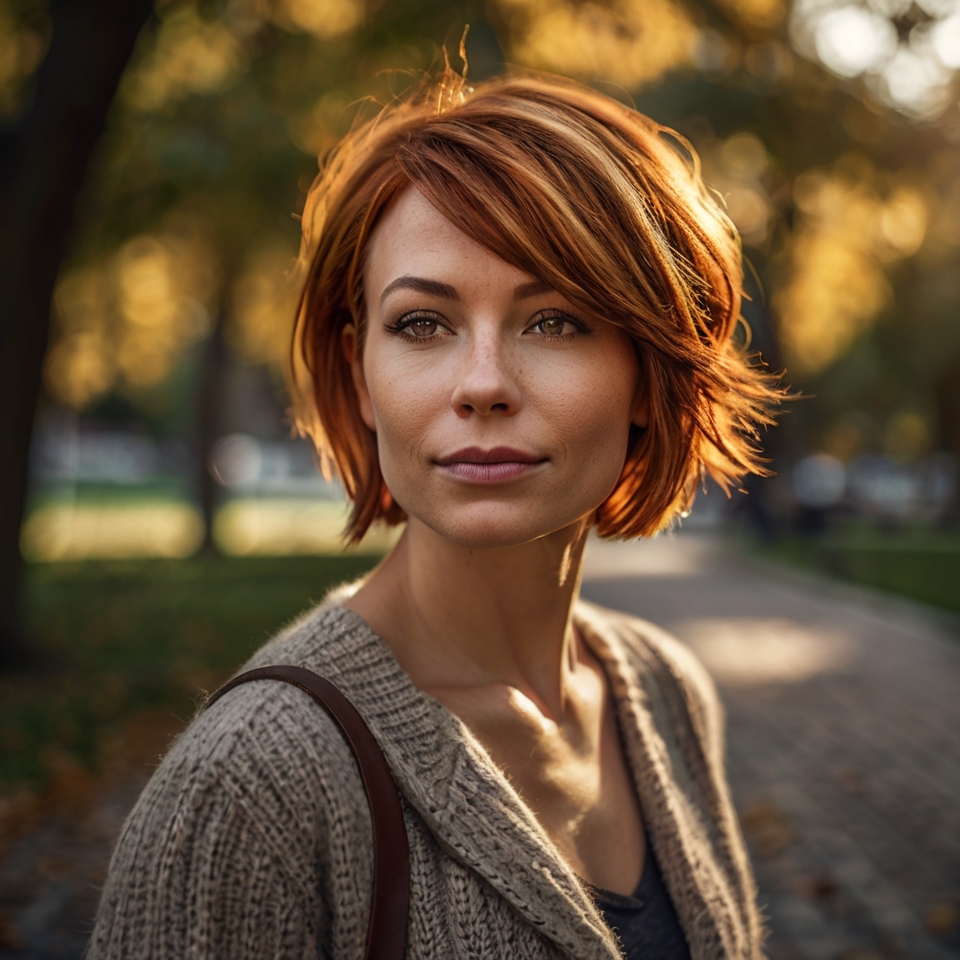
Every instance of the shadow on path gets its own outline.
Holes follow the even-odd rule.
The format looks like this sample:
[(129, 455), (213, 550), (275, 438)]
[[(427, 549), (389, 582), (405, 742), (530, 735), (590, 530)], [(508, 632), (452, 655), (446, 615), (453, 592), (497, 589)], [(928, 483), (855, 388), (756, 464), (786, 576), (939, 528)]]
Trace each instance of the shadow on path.
[(595, 602), (634, 613), (669, 629), (694, 649), (716, 678), (728, 712), (728, 775), (753, 858), (771, 933), (768, 949), (772, 960), (944, 960), (960, 956), (960, 639), (957, 623), (894, 599), (737, 557), (709, 539), (683, 535), (635, 544), (590, 543), (582, 595)]

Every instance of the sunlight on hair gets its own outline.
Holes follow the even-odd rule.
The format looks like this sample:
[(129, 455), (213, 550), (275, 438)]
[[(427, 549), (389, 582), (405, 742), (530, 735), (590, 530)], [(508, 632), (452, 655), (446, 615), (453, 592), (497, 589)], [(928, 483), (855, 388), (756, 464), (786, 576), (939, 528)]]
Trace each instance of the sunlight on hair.
[(21, 550), (26, 559), (32, 561), (56, 561), (90, 559), (113, 559), (145, 557), (184, 558), (196, 552), (203, 540), (203, 522), (198, 510), (187, 502), (150, 502), (88, 504), (54, 503), (39, 508), (26, 519), (21, 534)]
[(856, 647), (851, 638), (841, 633), (782, 619), (761, 619), (746, 617), (699, 618), (683, 621), (676, 628), (678, 635), (689, 644), (717, 680), (728, 684), (745, 686), (801, 682), (823, 673), (842, 671), (855, 659)]
[(882, 266), (915, 254), (925, 239), (927, 224), (927, 202), (919, 188), (906, 182), (883, 188), (870, 164), (861, 157), (848, 157), (831, 171), (812, 170), (797, 178), (793, 188), (799, 216), (790, 250), (789, 279), (773, 298), (781, 320), (781, 337), (791, 365), (806, 373), (821, 370), (845, 353), (856, 337), (868, 329), (893, 296)]
[(214, 520), (213, 535), (218, 547), (226, 554), (242, 556), (256, 555), (333, 554), (348, 552), (380, 553), (388, 550), (400, 536), (403, 527), (387, 528), (378, 524), (356, 547), (344, 548), (342, 536), (349, 512), (348, 504), (341, 502), (258, 498), (233, 500), (219, 510)]
[(500, 0), (499, 8), (506, 21), (512, 41), (510, 56), (523, 65), (585, 77), (596, 77), (622, 84), (632, 89), (658, 79), (671, 70), (691, 62), (698, 32), (686, 9), (672, 0), (620, 0), (612, 4), (575, 3), (568, 0)]
[[(607, 315), (645, 347), (640, 356), (654, 396), (649, 426), (632, 445), (618, 485), (597, 510), (597, 531), (605, 537), (644, 537), (668, 525), (688, 505), (696, 481), (705, 471), (722, 487), (738, 484), (745, 473), (767, 474), (756, 443), (782, 393), (775, 376), (743, 356), (731, 338), (740, 312), (742, 250), (729, 219), (703, 186), (697, 168), (665, 142), (665, 131), (603, 94), (559, 79), (520, 76), (478, 84), (463, 103), (452, 102), (438, 117), (436, 88), (408, 102), (399, 101), (347, 137), (311, 190), (303, 214), (302, 265), (309, 273), (295, 330), (293, 384), (295, 426), (335, 468), (356, 507), (350, 519), (350, 536), (361, 536), (371, 521), (401, 522), (404, 513), (385, 491), (372, 435), (353, 402), (352, 372), (338, 346), (347, 317), (362, 317), (358, 284), (368, 229), (408, 180), (418, 187), (442, 215), (470, 237), (535, 276), (543, 277), (587, 315)], [(749, 173), (765, 166), (766, 152), (759, 140), (742, 137), (726, 152)], [(745, 206), (739, 214), (765, 232), (766, 199), (757, 192), (758, 213)], [(623, 216), (598, 219), (597, 210), (621, 208)], [(500, 114), (510, 123), (492, 122)]]

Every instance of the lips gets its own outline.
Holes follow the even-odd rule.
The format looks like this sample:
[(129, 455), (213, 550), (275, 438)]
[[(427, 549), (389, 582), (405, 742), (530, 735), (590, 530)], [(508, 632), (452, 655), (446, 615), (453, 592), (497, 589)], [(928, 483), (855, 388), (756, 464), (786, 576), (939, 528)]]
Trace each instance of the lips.
[(457, 463), (487, 464), (508, 463), (532, 464), (541, 462), (547, 458), (504, 446), (500, 446), (487, 450), (477, 447), (464, 448), (444, 457), (438, 458), (436, 462), (443, 467)]
[(436, 463), (447, 474), (460, 480), (477, 483), (497, 483), (513, 479), (531, 471), (547, 461), (545, 457), (512, 448), (500, 446), (487, 450), (477, 447), (465, 448), (437, 459)]

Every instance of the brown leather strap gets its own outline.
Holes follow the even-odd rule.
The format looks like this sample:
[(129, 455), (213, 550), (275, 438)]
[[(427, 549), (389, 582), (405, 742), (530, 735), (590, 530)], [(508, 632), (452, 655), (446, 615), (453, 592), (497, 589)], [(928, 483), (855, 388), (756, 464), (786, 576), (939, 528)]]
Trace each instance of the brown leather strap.
[(276, 665), (251, 670), (235, 677), (212, 694), (204, 706), (209, 706), (227, 692), (242, 683), (264, 679), (279, 680), (296, 686), (308, 693), (324, 708), (341, 729), (356, 758), (371, 811), (375, 852), (373, 894), (366, 949), (366, 960), (401, 960), (405, 954), (410, 888), (409, 848), (399, 795), (381, 748), (355, 707), (332, 682), (305, 668), (288, 665)]

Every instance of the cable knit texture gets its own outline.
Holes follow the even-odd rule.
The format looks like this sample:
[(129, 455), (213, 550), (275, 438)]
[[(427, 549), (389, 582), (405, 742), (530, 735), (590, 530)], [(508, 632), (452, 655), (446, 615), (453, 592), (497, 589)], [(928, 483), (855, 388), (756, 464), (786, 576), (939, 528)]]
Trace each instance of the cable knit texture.
[[(359, 960), (363, 957), (373, 871), (372, 831), (365, 795), (352, 753), (333, 722), (307, 694), (286, 684), (268, 680), (242, 685), (199, 714), (169, 752), (136, 804), (118, 840), (87, 955), (89, 960), (321, 958)], [(283, 663), (305, 666), (335, 682), (360, 712), (381, 746), (400, 790), (409, 839), (412, 883), (407, 956), (411, 960), (548, 960), (616, 960), (619, 949), (586, 890), (476, 738), (441, 703), (416, 688), (383, 642), (359, 616), (340, 605), (341, 591), (268, 643), (243, 668)], [(648, 622), (579, 602), (574, 621), (608, 673), (625, 749), (653, 846), (695, 960), (755, 960), (762, 956), (755, 887), (724, 776), (722, 710), (711, 680), (687, 648)]]

